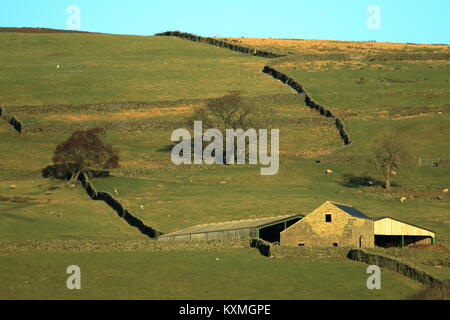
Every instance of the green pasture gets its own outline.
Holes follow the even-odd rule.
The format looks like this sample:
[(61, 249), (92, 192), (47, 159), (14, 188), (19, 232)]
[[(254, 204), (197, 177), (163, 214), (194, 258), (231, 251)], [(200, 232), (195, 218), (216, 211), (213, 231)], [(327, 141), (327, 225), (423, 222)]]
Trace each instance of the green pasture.
[[(414, 157), (450, 159), (449, 62), (444, 60), (363, 62), (351, 63), (337, 61), (267, 60), (177, 38), (76, 34), (35, 34), (1, 33), (0, 106), (22, 121), (24, 130), (20, 136), (5, 120), (0, 120), (0, 240), (131, 240), (145, 238), (135, 229), (130, 227), (102, 202), (91, 201), (80, 185), (68, 186), (62, 180), (42, 178), (42, 169), (52, 164), (53, 149), (76, 129), (107, 126), (107, 140), (119, 151), (121, 167), (111, 171), (112, 177), (90, 179), (98, 190), (109, 192), (136, 216), (159, 231), (170, 232), (197, 224), (299, 213), (306, 214), (328, 200), (351, 204), (369, 216), (390, 216), (436, 231), (438, 244), (450, 245), (449, 195), (441, 191), (449, 187), (450, 169), (448, 163), (438, 167), (411, 167), (395, 175), (393, 192), (388, 194), (379, 186), (349, 184), (348, 177), (380, 179), (366, 164), (372, 145), (384, 133), (393, 132), (404, 136)], [(383, 270), (383, 290), (370, 292), (365, 286), (365, 265), (343, 260), (315, 260), (299, 263), (292, 259), (265, 259), (251, 249), (201, 252), (0, 253), (0, 298), (9, 299), (153, 299), (187, 298), (224, 299), (403, 299), (420, 289), (420, 285), (401, 276)], [(280, 129), (280, 166), (278, 175), (260, 176), (260, 165), (197, 165), (175, 166), (170, 161), (170, 135), (174, 129), (187, 126), (186, 119), (209, 98), (236, 91), (269, 110), (267, 125)], [(344, 146), (332, 122), (309, 110), (287, 86), (260, 71), (268, 63), (301, 83), (316, 100), (342, 118), (353, 144)], [(83, 289), (79, 292), (65, 289), (65, 268), (71, 264), (81, 265), (83, 272)], [(448, 270), (429, 267), (438, 274), (448, 274)], [(347, 52), (353, 44), (343, 43)], [(334, 174), (325, 174), (326, 169), (332, 169)]]
[[(212, 251), (143, 252), (55, 253), (0, 253), (0, 280), (2, 287), (0, 299), (207, 299), (236, 299), (240, 300), (265, 299), (406, 299), (423, 287), (412, 280), (388, 271), (382, 271), (382, 286), (380, 290), (368, 290), (366, 284), (367, 276), (365, 264), (333, 259), (299, 263), (289, 259), (268, 259), (263, 257), (254, 249), (232, 249)], [(68, 265), (78, 265), (81, 270), (81, 290), (67, 290), (66, 281), (69, 276), (66, 272)]]

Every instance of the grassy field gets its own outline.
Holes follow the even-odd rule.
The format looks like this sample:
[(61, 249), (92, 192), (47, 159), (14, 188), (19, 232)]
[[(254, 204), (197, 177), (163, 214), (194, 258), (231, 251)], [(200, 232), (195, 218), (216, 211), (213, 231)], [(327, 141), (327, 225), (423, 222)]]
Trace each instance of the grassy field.
[[(108, 129), (107, 140), (120, 152), (121, 168), (112, 171), (112, 177), (91, 179), (97, 189), (112, 193), (132, 213), (157, 230), (170, 232), (196, 224), (298, 213), (307, 214), (327, 200), (349, 203), (370, 216), (391, 216), (436, 231), (438, 244), (450, 245), (450, 197), (440, 191), (450, 185), (450, 167), (414, 167), (397, 174), (393, 192), (388, 194), (382, 188), (348, 184), (348, 177), (381, 178), (369, 170), (364, 159), (370, 152), (372, 143), (384, 132), (395, 132), (406, 136), (415, 157), (450, 159), (449, 124), (450, 116), (449, 61), (441, 58), (430, 60), (394, 60), (397, 54), (440, 54), (448, 52), (448, 46), (440, 46), (326, 41), (239, 39), (244, 44), (291, 55), (285, 58), (267, 60), (177, 38), (78, 34), (36, 34), (0, 33), (4, 48), (1, 52), (0, 106), (23, 122), (23, 132), (20, 136), (6, 121), (0, 120), (0, 240), (126, 240), (143, 239), (142, 235), (125, 223), (104, 203), (90, 200), (80, 185), (69, 187), (63, 181), (42, 178), (41, 170), (50, 164), (54, 148), (76, 129), (102, 126)], [(345, 261), (315, 261), (296, 263), (292, 260), (271, 260), (260, 258), (255, 251), (236, 250), (216, 252), (129, 253), (0, 253), (1, 298), (190, 298), (197, 287), (199, 298), (278, 299), (325, 298), (403, 299), (418, 288), (417, 284), (397, 275), (386, 272), (386, 286), (379, 292), (368, 291), (364, 286), (366, 275), (363, 265)], [(268, 124), (280, 129), (280, 170), (276, 176), (260, 176), (258, 166), (176, 166), (171, 163), (169, 150), (171, 130), (186, 126), (186, 119), (209, 98), (226, 94), (238, 90), (244, 98), (271, 110)], [(343, 119), (353, 143), (344, 147), (332, 122), (309, 110), (291, 89), (261, 72), (266, 63), (298, 80), (317, 100)], [(86, 287), (78, 295), (65, 289), (65, 266), (77, 260), (92, 272), (86, 272)], [(382, 61), (363, 60), (369, 54), (386, 55), (389, 59)], [(38, 281), (25, 284), (30, 274), (27, 270), (36, 270)], [(223, 264), (216, 264), (216, 255), (224, 256)], [(323, 174), (326, 169), (333, 169), (333, 175)], [(446, 266), (439, 273), (450, 274)], [(131, 268), (130, 274), (123, 273), (125, 267)], [(408, 198), (403, 204), (398, 200), (404, 196)], [(229, 285), (226, 275), (235, 280)], [(338, 54), (349, 55), (344, 61)], [(270, 286), (263, 285), (269, 277)]]
[(274, 85), (272, 81), (259, 72), (264, 60), (203, 44), (195, 44), (184, 40), (161, 37), (147, 37), (89, 34), (50, 34), (0, 33), (0, 39), (3, 48), (0, 58), (3, 62), (0, 68), (2, 75), (0, 82), (0, 104), (20, 105), (75, 104), (101, 102), (171, 100), (220, 96), (230, 91), (241, 91), (248, 95), (291, 92), (282, 85)]
[[(355, 299), (406, 299), (422, 287), (416, 282), (388, 271), (382, 271), (382, 290), (368, 290), (366, 286), (367, 275), (365, 264), (336, 260), (314, 261), (299, 263), (286, 259), (280, 260), (261, 257), (254, 249), (236, 249), (215, 251), (143, 252), (85, 253), (56, 253), (26, 254), (4, 253), (0, 254), (0, 280), (2, 284), (0, 299), (193, 299), (281, 299), (293, 300), (298, 299)], [(66, 285), (67, 276), (66, 268), (74, 263), (81, 268), (81, 290), (67, 290)]]
[(449, 52), (449, 45), (443, 45), (418, 44), (396, 43), (392, 43), (369, 41), (332, 41), (309, 39), (289, 39), (245, 38), (229, 38), (228, 40), (238, 44), (254, 47), (259, 49), (281, 53), (291, 56), (306, 55), (323, 55), (332, 54), (330, 55), (342, 54), (354, 57), (360, 57), (369, 54), (387, 54), (398, 53), (402, 54), (421, 53), (445, 53)]

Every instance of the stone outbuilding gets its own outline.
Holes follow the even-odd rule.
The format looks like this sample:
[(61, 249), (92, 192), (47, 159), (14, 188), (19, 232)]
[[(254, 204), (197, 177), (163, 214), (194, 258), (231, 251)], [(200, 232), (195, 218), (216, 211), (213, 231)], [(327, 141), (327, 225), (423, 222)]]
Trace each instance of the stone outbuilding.
[(328, 201), (307, 215), (301, 220), (280, 233), (280, 244), (291, 246), (341, 246), (374, 247), (374, 221), (356, 209), (348, 205), (345, 205)]
[(353, 207), (348, 205), (328, 201), (288, 228), (280, 233), (280, 244), (288, 246), (316, 246), (320, 247), (335, 246), (346, 246), (366, 248), (371, 248), (375, 246), (388, 247), (399, 247), (418, 244), (423, 244), (434, 243), (435, 235), (433, 231), (413, 225), (409, 223), (388, 217), (372, 218), (367, 216)]

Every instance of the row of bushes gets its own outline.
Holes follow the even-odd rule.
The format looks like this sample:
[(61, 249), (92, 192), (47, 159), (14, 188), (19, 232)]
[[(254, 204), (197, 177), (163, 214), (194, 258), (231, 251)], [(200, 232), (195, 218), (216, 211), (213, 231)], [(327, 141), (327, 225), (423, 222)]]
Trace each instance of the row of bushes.
[(308, 107), (317, 111), (322, 115), (328, 118), (333, 118), (335, 125), (339, 132), (340, 136), (346, 146), (351, 143), (349, 136), (346, 132), (342, 121), (332, 113), (332, 111), (325, 108), (319, 104), (315, 102), (302, 86), (302, 85), (286, 75), (269, 66), (265, 66), (262, 71), (270, 75), (276, 79), (288, 85), (298, 93), (300, 94), (304, 94), (305, 98), (305, 102)]
[(198, 36), (193, 34), (176, 31), (168, 31), (161, 33), (155, 34), (155, 36), (170, 36), (177, 37), (185, 39), (196, 42), (201, 42), (209, 44), (223, 48), (226, 48), (240, 53), (249, 54), (265, 58), (276, 58), (285, 56), (285, 55), (269, 52), (243, 46), (230, 43), (225, 41), (207, 37)]
[(0, 106), (0, 118), (6, 120), (9, 124), (13, 126), (15, 130), (21, 133), (22, 129), (22, 125), (21, 121), (16, 118), (17, 117), (7, 115), (3, 107)]
[(369, 253), (359, 249), (349, 250), (347, 257), (352, 260), (366, 263), (372, 265), (376, 265), (383, 268), (399, 273), (408, 277), (412, 279), (420, 282), (426, 285), (434, 285), (442, 282), (441, 281), (425, 272), (417, 269), (417, 268), (403, 262), (401, 262), (393, 258), (389, 257), (379, 254)]
[(146, 235), (152, 238), (157, 238), (158, 236), (164, 234), (144, 224), (141, 220), (137, 218), (133, 215), (121, 205), (119, 201), (114, 198), (110, 193), (97, 191), (90, 181), (85, 173), (81, 173), (79, 176), (79, 180), (89, 196), (93, 200), (99, 200), (103, 201), (113, 209), (117, 212), (118, 215), (126, 221), (129, 225), (138, 229), (141, 233)]

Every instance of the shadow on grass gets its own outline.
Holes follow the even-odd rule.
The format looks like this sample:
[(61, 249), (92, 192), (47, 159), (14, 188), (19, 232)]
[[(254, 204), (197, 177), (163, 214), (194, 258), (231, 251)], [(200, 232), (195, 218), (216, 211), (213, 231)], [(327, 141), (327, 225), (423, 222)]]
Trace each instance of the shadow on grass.
[(168, 144), (170, 145), (166, 145), (157, 149), (158, 152), (171, 152), (174, 147), (177, 144)]
[[(52, 178), (56, 179), (69, 180), (71, 177), (71, 173), (67, 171), (67, 170), (64, 166), (60, 165), (50, 165), (40, 170), (43, 178)], [(86, 174), (87, 173), (89, 177), (98, 178), (110, 177), (110, 175), (109, 171), (103, 170), (86, 170)]]
[[(343, 186), (351, 188), (366, 187), (371, 187), (376, 186), (385, 188), (385, 184), (384, 181), (378, 180), (373, 178), (369, 176), (359, 176), (351, 174), (343, 174), (342, 181), (338, 182)], [(399, 187), (398, 183), (392, 182), (391, 181), (391, 186), (394, 187)]]

